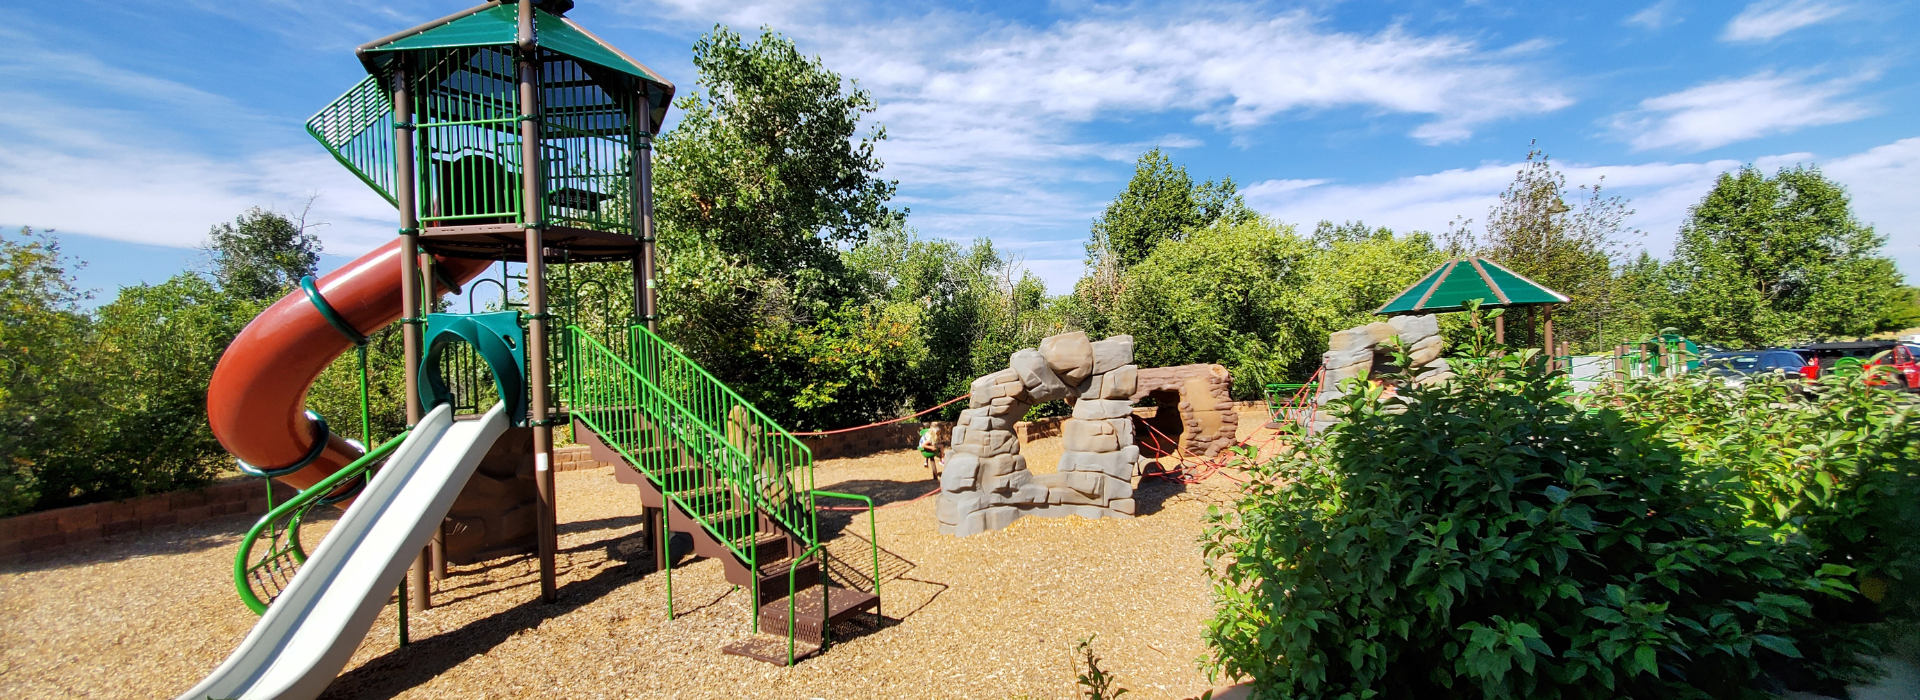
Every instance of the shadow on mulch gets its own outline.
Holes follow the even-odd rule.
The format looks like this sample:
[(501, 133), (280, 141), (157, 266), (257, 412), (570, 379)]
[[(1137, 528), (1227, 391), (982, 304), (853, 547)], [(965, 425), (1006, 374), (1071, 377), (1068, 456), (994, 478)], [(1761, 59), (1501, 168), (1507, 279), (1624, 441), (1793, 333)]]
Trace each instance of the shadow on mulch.
[(1135, 514), (1139, 516), (1151, 515), (1162, 511), (1170, 500), (1187, 493), (1189, 486), (1159, 478), (1145, 478), (1134, 492), (1133, 497), (1135, 501)]
[[(407, 647), (396, 649), (338, 677), (327, 689), (321, 698), (392, 698), (407, 690), (424, 684), (469, 659), (483, 654), (521, 632), (538, 627), (544, 621), (566, 615), (652, 572), (652, 563), (645, 557), (614, 559), (622, 565), (607, 567), (591, 578), (562, 585), (555, 603), (543, 603), (536, 599), (453, 630), (415, 641)], [(596, 542), (576, 549), (607, 547), (617, 549), (620, 540)], [(685, 610), (690, 613), (712, 603)]]

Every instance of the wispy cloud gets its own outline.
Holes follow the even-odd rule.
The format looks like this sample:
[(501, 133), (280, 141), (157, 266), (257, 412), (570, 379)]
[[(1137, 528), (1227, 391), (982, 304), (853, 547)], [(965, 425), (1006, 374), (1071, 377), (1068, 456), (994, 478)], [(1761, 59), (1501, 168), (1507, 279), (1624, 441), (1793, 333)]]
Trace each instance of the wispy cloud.
[(1847, 9), (1844, 5), (1820, 0), (1763, 0), (1749, 5), (1728, 23), (1722, 34), (1722, 39), (1728, 41), (1762, 41), (1771, 40), (1794, 30), (1829, 20), (1839, 16)]
[(1815, 82), (1810, 74), (1781, 74), (1769, 71), (1742, 78), (1708, 83), (1685, 90), (1643, 100), (1637, 110), (1614, 116), (1611, 125), (1616, 134), (1626, 138), (1636, 150), (1674, 147), (1697, 151), (1764, 136), (1786, 133), (1805, 127), (1848, 122), (1873, 114), (1873, 108), (1862, 102), (1846, 98), (1857, 84), (1874, 77), (1869, 74)]
[(1651, 30), (1657, 30), (1677, 24), (1682, 21), (1676, 9), (1677, 0), (1661, 0), (1627, 17), (1625, 24), (1641, 26)]
[[(1521, 164), (1499, 163), (1368, 183), (1339, 183), (1322, 180), (1273, 180), (1255, 183), (1244, 190), (1250, 205), (1285, 222), (1309, 226), (1320, 220), (1360, 220), (1402, 231), (1442, 232), (1454, 218), (1463, 216), (1482, 221)], [(1908, 272), (1920, 271), (1920, 201), (1911, 196), (1911, 183), (1920, 181), (1920, 138), (1908, 138), (1856, 154), (1828, 159), (1801, 151), (1760, 157), (1748, 162), (1766, 172), (1798, 164), (1817, 165), (1830, 177), (1848, 188), (1856, 215), (1889, 238), (1888, 252)], [(1719, 175), (1745, 165), (1741, 160), (1717, 159), (1712, 161), (1613, 165), (1555, 162), (1573, 185), (1603, 182), (1607, 193), (1628, 196), (1636, 213), (1627, 223), (1647, 233), (1642, 243), (1654, 255), (1667, 256), (1689, 209), (1703, 198)]]

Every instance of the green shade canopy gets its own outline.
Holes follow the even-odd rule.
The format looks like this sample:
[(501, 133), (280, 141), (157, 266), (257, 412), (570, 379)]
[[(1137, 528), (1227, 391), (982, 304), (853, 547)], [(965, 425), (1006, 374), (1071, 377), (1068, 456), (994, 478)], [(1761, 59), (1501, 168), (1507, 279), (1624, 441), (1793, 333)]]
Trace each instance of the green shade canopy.
[[(371, 73), (383, 74), (392, 57), (402, 52), (451, 48), (514, 45), (518, 37), (518, 10), (513, 3), (488, 3), (361, 46), (357, 51)], [(541, 9), (534, 9), (535, 38), (541, 48), (637, 79), (631, 87), (638, 91), (645, 82), (665, 88), (660, 93), (670, 100), (674, 85), (659, 74), (618, 50), (571, 20)]]
[(1482, 307), (1491, 308), (1567, 303), (1569, 297), (1536, 283), (1486, 258), (1475, 256), (1452, 260), (1442, 265), (1380, 308), (1376, 313), (1383, 315), (1461, 311), (1469, 300), (1480, 300)]

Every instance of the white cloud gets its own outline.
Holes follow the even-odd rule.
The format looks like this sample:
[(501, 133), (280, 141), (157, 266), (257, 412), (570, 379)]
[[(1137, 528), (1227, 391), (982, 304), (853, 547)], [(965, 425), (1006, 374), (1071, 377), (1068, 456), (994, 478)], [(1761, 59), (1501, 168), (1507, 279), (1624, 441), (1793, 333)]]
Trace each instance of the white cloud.
[(1697, 151), (1759, 137), (1790, 132), (1804, 127), (1848, 122), (1873, 114), (1873, 110), (1862, 102), (1844, 99), (1857, 84), (1873, 76), (1858, 76), (1815, 82), (1806, 74), (1779, 74), (1768, 71), (1737, 79), (1713, 82), (1641, 101), (1639, 110), (1614, 116), (1611, 126), (1615, 132), (1630, 141), (1635, 150), (1674, 147)]
[(201, 244), (210, 225), (229, 220), (251, 205), (295, 211), (315, 194), (313, 220), (330, 223), (318, 231), (330, 254), (358, 254), (390, 238), (396, 221), (391, 207), (319, 149), (260, 151), (238, 161), (167, 146), (131, 119), (117, 113), (75, 109), (25, 94), (0, 92), (0, 129), (17, 136), (0, 145), (0, 224), (34, 226), (133, 242), (182, 247)]
[(1750, 4), (1727, 24), (1721, 39), (1728, 41), (1764, 41), (1776, 38), (1790, 31), (1829, 20), (1842, 14), (1848, 8), (1839, 4), (1817, 0), (1764, 0)]
[[(1310, 227), (1319, 220), (1360, 220), (1400, 231), (1421, 230), (1439, 233), (1456, 217), (1465, 216), (1482, 223), (1501, 192), (1512, 180), (1520, 164), (1498, 163), (1372, 183), (1341, 184), (1310, 180), (1272, 180), (1253, 184), (1244, 190), (1250, 205), (1281, 220)], [(1920, 138), (1908, 138), (1858, 154), (1824, 159), (1807, 152), (1756, 157), (1751, 163), (1766, 173), (1797, 164), (1815, 165), (1850, 191), (1855, 214), (1889, 238), (1888, 251), (1912, 279), (1920, 279), (1920, 201), (1911, 196), (1912, 184), (1920, 181)], [(1725, 159), (1694, 163), (1657, 163), (1630, 165), (1555, 164), (1574, 186), (1604, 181), (1604, 194), (1626, 195), (1635, 214), (1628, 223), (1646, 233), (1642, 245), (1657, 256), (1668, 256), (1681, 224), (1720, 174), (1740, 168), (1744, 162)]]
[(1677, 0), (1661, 0), (1628, 17), (1625, 23), (1644, 27), (1651, 30), (1657, 30), (1677, 24), (1682, 21), (1676, 11)]

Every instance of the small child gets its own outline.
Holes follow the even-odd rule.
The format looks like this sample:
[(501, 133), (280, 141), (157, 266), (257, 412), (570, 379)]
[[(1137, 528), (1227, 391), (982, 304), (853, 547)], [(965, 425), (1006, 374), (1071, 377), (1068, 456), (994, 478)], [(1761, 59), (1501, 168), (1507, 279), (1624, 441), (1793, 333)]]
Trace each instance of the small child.
[(917, 446), (932, 477), (936, 479), (940, 476), (938, 469), (938, 460), (941, 438), (939, 431), (934, 425), (928, 425), (919, 431), (919, 440)]

